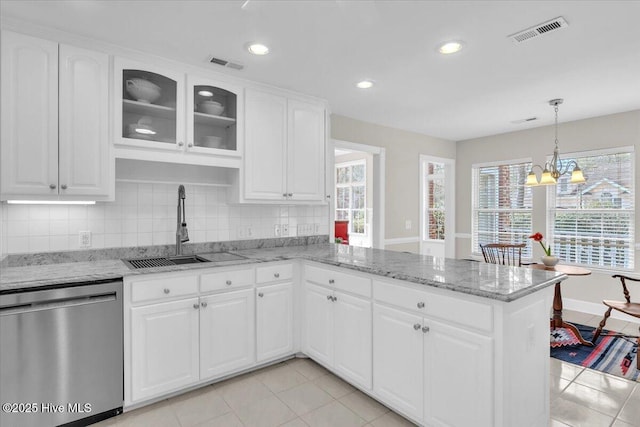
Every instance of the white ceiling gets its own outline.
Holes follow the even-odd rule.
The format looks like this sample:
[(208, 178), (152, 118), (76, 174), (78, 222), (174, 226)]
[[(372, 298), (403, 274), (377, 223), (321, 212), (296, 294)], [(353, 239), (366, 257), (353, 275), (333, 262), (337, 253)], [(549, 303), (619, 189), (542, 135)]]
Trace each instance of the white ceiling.
[[(454, 141), (552, 124), (554, 110), (546, 103), (553, 98), (565, 98), (559, 114), (561, 122), (631, 110), (640, 109), (640, 1), (362, 1), (336, 0), (314, 1), (251, 1), (242, 9), (245, 0), (229, 1), (0, 1), (0, 12), (5, 17), (21, 19), (144, 51), (324, 98), (328, 100), (333, 113)], [(566, 18), (569, 27), (517, 45), (506, 36), (559, 16)], [(439, 42), (459, 38), (466, 43), (464, 51), (445, 57), (435, 51)], [(205, 63), (210, 55), (242, 62), (246, 68), (238, 72)], [(269, 46), (272, 53), (263, 57), (252, 56), (243, 48), (247, 41), (261, 41)], [(356, 89), (353, 83), (366, 78), (376, 81), (373, 90)], [(541, 120), (520, 125), (510, 122), (535, 116)]]

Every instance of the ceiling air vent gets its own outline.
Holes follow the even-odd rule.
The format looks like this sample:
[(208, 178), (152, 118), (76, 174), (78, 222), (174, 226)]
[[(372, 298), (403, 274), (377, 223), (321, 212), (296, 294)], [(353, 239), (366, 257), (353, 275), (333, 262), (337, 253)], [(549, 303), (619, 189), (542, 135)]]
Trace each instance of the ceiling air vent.
[(554, 31), (558, 30), (562, 28), (568, 27), (567, 21), (562, 17), (558, 17), (551, 20), (537, 25), (509, 36), (515, 43), (520, 43)]
[(241, 63), (229, 61), (215, 57), (212, 56), (209, 62), (225, 67), (234, 69), (238, 70), (242, 70), (244, 67), (244, 65), (240, 64)]
[(538, 120), (538, 118), (536, 117), (531, 117), (529, 118), (521, 119), (510, 122), (514, 124), (519, 124), (523, 123), (530, 122)]

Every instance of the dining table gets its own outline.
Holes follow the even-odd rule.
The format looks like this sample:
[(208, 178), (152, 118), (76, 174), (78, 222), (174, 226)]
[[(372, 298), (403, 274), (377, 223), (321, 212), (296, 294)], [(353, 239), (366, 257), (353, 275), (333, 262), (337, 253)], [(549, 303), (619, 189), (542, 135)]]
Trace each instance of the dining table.
[[(584, 339), (576, 326), (565, 321), (562, 316), (563, 306), (561, 290), (561, 281), (558, 281), (555, 285), (553, 304), (553, 316), (550, 321), (551, 328), (565, 328), (569, 330), (574, 334), (581, 344), (588, 346), (593, 346), (593, 343)], [(591, 274), (591, 270), (582, 267), (569, 265), (559, 264), (552, 267), (546, 266), (543, 264), (529, 264), (528, 268), (543, 270), (559, 272), (566, 274), (568, 276), (585, 276)]]

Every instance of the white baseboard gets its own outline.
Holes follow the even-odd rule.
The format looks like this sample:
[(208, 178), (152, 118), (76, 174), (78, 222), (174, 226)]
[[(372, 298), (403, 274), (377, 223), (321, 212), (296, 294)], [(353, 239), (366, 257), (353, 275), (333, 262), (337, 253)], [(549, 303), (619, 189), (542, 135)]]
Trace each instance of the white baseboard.
[[(566, 309), (600, 316), (604, 316), (606, 309), (605, 305), (585, 301), (566, 298), (563, 298), (563, 308)], [(623, 313), (613, 310), (611, 314), (611, 318), (618, 319), (624, 321), (640, 324), (640, 319), (626, 315)]]

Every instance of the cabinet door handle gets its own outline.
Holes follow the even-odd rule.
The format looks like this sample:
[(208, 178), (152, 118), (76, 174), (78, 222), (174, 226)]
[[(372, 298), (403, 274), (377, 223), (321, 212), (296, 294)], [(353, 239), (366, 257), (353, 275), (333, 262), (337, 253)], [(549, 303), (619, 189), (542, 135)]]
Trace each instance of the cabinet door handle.
[(286, 195), (288, 194), (284, 193), (281, 195), (286, 198), (288, 196)]
[(193, 308), (195, 309), (198, 309), (199, 308), (199, 304), (195, 303), (197, 304), (193, 304)]
[(260, 293), (258, 293), (259, 298), (260, 297), (264, 297), (264, 295), (261, 291)]
[(227, 280), (226, 283), (227, 287), (228, 286), (232, 284), (232, 281), (231, 280)]
[(185, 144), (181, 141), (176, 144), (180, 147), (181, 147)]
[(423, 302), (418, 302), (417, 305), (418, 308), (423, 308), (425, 307), (425, 303)]
[(207, 303), (205, 302), (201, 302), (201, 306), (204, 308), (207, 307)]
[(191, 148), (193, 147), (193, 143), (188, 143), (188, 147)]
[(67, 189), (67, 185), (66, 184), (62, 184), (61, 187), (62, 190), (66, 190)]
[(335, 282), (335, 280), (333, 279), (329, 279), (329, 284), (334, 284)]
[(332, 301), (332, 296), (331, 295), (327, 295), (327, 300)]
[(423, 325), (421, 325), (418, 323), (417, 323), (413, 325), (414, 330), (420, 330), (422, 326)]
[(279, 273), (274, 273), (274, 277), (277, 278), (281, 277), (280, 276)]
[(292, 193), (288, 193), (288, 197), (292, 197), (294, 195)]
[(49, 187), (51, 189), (55, 189), (56, 187), (56, 185), (54, 184), (50, 184)]
[(422, 328), (422, 332), (425, 333), (426, 333), (430, 331), (430, 328), (427, 326), (423, 326)]
[(333, 302), (337, 301), (337, 297), (335, 296), (333, 296)]
[(165, 294), (169, 294), (170, 293), (170, 289), (168, 288), (164, 288), (164, 292)]

